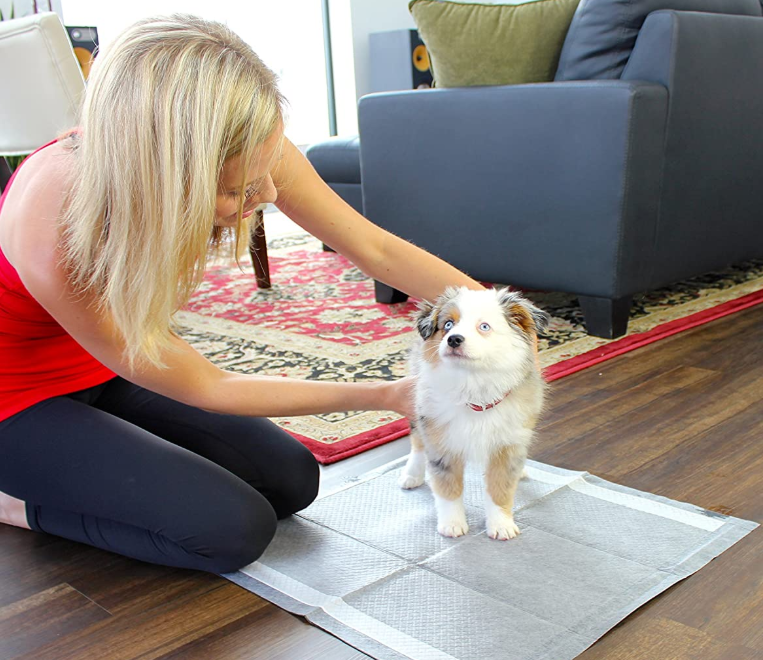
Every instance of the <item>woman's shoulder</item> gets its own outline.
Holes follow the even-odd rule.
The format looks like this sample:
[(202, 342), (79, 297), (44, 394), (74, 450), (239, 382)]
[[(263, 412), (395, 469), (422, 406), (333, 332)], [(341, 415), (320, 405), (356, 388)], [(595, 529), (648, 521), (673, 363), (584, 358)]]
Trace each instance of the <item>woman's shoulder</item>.
[(15, 189), (21, 191), (29, 189), (39, 192), (45, 189), (54, 191), (71, 184), (75, 157), (70, 145), (66, 139), (61, 139), (40, 149), (27, 158), (19, 168), (10, 191), (9, 198)]
[(64, 141), (57, 141), (33, 154), (23, 162), (10, 185), (0, 212), (0, 247), (8, 260), (12, 265), (26, 257), (27, 250), (57, 244), (60, 227), (58, 221), (66, 196), (71, 189), (75, 167), (75, 155)]

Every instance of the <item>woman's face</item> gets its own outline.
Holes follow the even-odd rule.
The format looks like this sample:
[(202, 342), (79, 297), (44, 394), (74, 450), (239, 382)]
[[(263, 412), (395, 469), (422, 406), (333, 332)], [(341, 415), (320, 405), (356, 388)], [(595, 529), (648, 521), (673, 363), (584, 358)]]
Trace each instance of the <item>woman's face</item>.
[[(252, 214), (257, 206), (264, 203), (274, 203), (277, 198), (277, 191), (272, 180), (270, 169), (278, 157), (277, 151), (281, 148), (282, 127), (279, 126), (262, 145), (246, 172), (245, 197), (243, 211), (243, 218)], [(242, 170), (247, 164), (241, 162), (240, 157), (233, 157), (225, 162), (221, 175), (216, 198), (216, 226), (231, 227), (236, 226), (241, 193), (240, 185), (242, 178)]]

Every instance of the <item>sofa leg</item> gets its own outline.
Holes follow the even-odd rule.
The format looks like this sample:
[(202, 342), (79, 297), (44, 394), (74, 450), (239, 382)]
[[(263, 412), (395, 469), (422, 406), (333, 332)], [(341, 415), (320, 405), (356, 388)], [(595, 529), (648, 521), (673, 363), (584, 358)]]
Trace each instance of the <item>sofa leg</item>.
[(408, 295), (381, 282), (375, 280), (375, 298), (377, 302), (389, 304), (400, 303), (406, 302), (408, 299)]
[(588, 334), (602, 338), (613, 339), (625, 335), (627, 328), (632, 297), (628, 296), (617, 299), (583, 296), (578, 296)]

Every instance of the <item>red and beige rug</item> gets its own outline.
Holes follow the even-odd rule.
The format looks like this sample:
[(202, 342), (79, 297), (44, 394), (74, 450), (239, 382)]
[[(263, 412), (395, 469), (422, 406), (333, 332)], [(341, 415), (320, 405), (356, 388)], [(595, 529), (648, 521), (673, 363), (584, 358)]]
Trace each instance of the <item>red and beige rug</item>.
[[(184, 311), (176, 315), (183, 337), (216, 364), (231, 371), (334, 381), (391, 380), (405, 375), (407, 349), (414, 335), (412, 317), (417, 305), (413, 302), (385, 306), (374, 302), (373, 283), (339, 254), (322, 251), (320, 243), (305, 233), (284, 236), (268, 242), (272, 289), (258, 290), (249, 263), (212, 265), (203, 284)], [(635, 298), (627, 336), (613, 341), (587, 336), (574, 295), (554, 293), (531, 293), (532, 300), (552, 315), (551, 327), (540, 343), (540, 358), (547, 380), (552, 381), (673, 334), (763, 302), (763, 261), (755, 261), (686, 281)], [(409, 431), (406, 421), (394, 413), (350, 412), (273, 420), (308, 446), (322, 464), (332, 463), (403, 436)]]

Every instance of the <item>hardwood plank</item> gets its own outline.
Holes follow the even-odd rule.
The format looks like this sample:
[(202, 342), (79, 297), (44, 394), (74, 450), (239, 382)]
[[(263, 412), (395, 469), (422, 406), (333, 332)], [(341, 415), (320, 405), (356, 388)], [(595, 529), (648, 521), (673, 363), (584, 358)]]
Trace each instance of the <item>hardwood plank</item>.
[[(581, 399), (585, 401), (600, 398), (600, 390), (617, 386), (624, 381), (631, 380), (633, 385), (638, 384), (639, 378), (652, 378), (681, 365), (691, 365), (714, 370), (717, 361), (738, 360), (751, 353), (748, 347), (763, 344), (763, 313), (760, 307), (755, 307), (717, 321), (677, 334), (600, 364), (591, 367), (551, 384), (551, 408), (547, 414), (565, 416), (570, 410), (574, 412)], [(743, 341), (738, 340), (739, 335), (745, 336)], [(627, 385), (618, 390), (629, 389)]]
[(218, 588), (220, 584), (220, 578), (211, 574), (195, 571), (163, 567), (119, 557), (117, 561), (112, 562), (88, 573), (75, 576), (68, 581), (72, 586), (112, 614), (122, 616), (138, 613), (183, 599), (191, 599)]
[[(539, 431), (538, 445), (541, 450), (530, 453), (533, 458), (560, 466), (606, 473), (618, 478), (671, 450), (688, 438), (700, 433), (735, 415), (754, 403), (760, 396), (760, 383), (757, 372), (737, 374), (720, 373), (716, 378), (706, 378), (684, 386), (680, 381), (672, 392), (660, 387), (661, 395), (648, 404), (632, 410), (627, 400), (620, 400), (604, 411), (602, 423), (590, 430), (583, 426), (581, 433), (572, 422), (560, 433), (551, 434), (549, 428)], [(672, 381), (672, 372), (657, 378)]]
[(190, 599), (182, 599), (177, 602), (164, 605), (136, 615), (115, 617), (92, 626), (81, 632), (65, 635), (31, 653), (19, 655), (17, 660), (130, 660), (137, 658), (152, 660), (245, 616), (265, 606), (265, 602), (230, 582), (223, 582), (218, 588)]
[(579, 401), (575, 410), (570, 410), (561, 418), (541, 426), (538, 433), (540, 444), (547, 438), (553, 439), (555, 448), (572, 438), (576, 438), (605, 424), (612, 422), (614, 409), (618, 410), (616, 419), (637, 411), (674, 392), (707, 380), (712, 381), (720, 376), (720, 372), (681, 366), (644, 378), (644, 374), (634, 382), (628, 380), (619, 382), (617, 387), (604, 389), (605, 397), (599, 401), (584, 399)]
[(106, 553), (88, 546), (14, 527), (0, 525), (0, 545), (11, 544), (18, 548), (23, 548), (26, 544), (27, 551), (19, 550), (4, 556), (0, 562), (0, 606), (31, 596), (91, 572), (96, 568), (102, 568), (110, 562), (121, 559), (115, 554)]
[(28, 556), (31, 551), (36, 552), (47, 545), (57, 543), (61, 540), (45, 534), (38, 534), (27, 530), (23, 530), (5, 525), (0, 525), (0, 567), (4, 566), (16, 555)]
[(548, 406), (538, 428), (542, 428), (566, 418), (567, 415), (577, 413), (581, 406), (587, 406), (606, 400), (614, 393), (629, 389), (682, 365), (667, 362), (654, 364), (650, 361), (627, 361), (624, 356), (615, 360), (596, 365), (560, 380), (549, 383), (548, 390)]
[(701, 570), (683, 582), (680, 589), (673, 589), (662, 598), (653, 601), (650, 613), (690, 626), (727, 644), (736, 644), (763, 653), (763, 528), (758, 528)]
[(109, 618), (109, 614), (70, 586), (62, 584), (0, 608), (0, 659), (11, 660), (20, 656), (37, 653), (38, 649), (61, 636), (74, 633)]
[(760, 660), (759, 654), (755, 651), (736, 644), (725, 644), (698, 630), (669, 619), (643, 616), (630, 619), (600, 640), (588, 650), (579, 656), (580, 660), (730, 660)]
[(622, 481), (635, 488), (657, 493), (673, 499), (683, 499), (720, 513), (763, 522), (763, 499), (760, 495), (763, 470), (763, 453), (758, 445), (763, 435), (763, 399), (733, 416), (697, 435), (690, 437), (669, 451), (623, 475)]
[(157, 659), (162, 660), (208, 660), (212, 658), (224, 658), (228, 660), (338, 660), (364, 660), (369, 657), (305, 621), (273, 606), (269, 605), (246, 617)]

